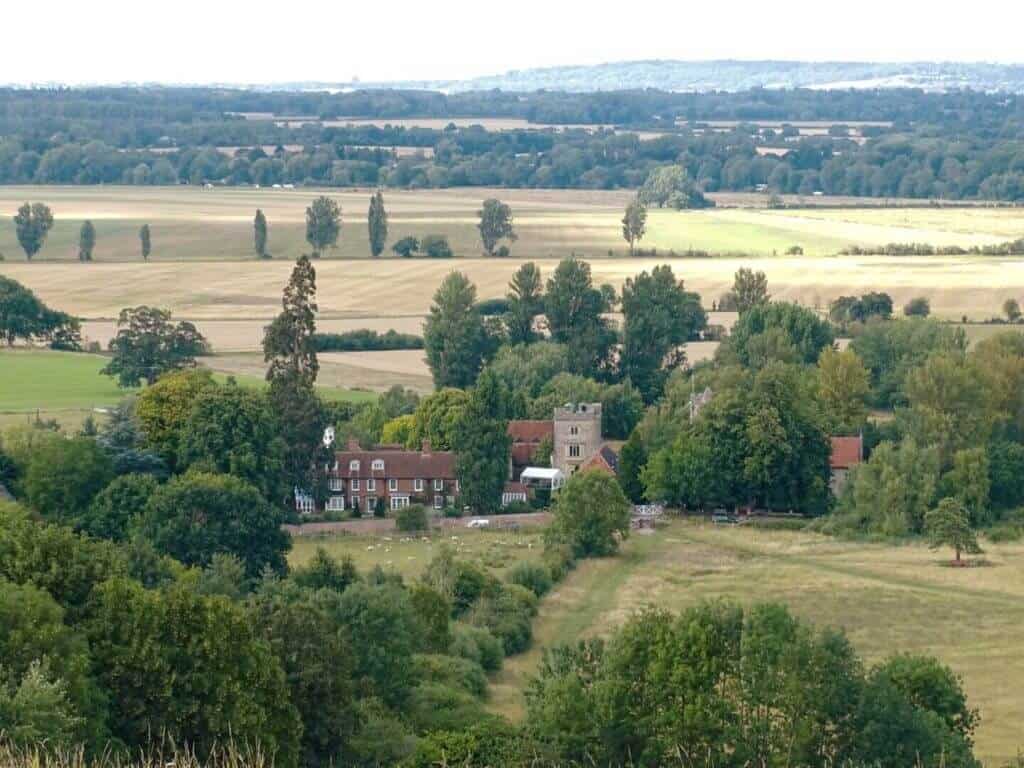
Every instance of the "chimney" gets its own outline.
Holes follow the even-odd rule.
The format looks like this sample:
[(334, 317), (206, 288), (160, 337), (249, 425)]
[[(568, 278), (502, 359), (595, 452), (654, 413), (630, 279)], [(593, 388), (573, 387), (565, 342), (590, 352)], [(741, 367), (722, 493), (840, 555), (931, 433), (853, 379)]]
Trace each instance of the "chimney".
[(424, 439), (421, 445), (421, 452), (426, 455), (430, 454), (432, 450), (432, 446), (430, 440)]
[(361, 450), (361, 447), (358, 440), (353, 437), (349, 437), (347, 444), (347, 451), (352, 452), (357, 452)]

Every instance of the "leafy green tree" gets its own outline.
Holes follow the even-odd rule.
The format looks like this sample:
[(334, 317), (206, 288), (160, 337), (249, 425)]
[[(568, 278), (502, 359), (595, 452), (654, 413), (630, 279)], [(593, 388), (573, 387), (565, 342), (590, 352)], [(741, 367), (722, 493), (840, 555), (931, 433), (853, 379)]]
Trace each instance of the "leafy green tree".
[(404, 258), (409, 258), (420, 249), (420, 244), (418, 238), (411, 236), (405, 236), (394, 243), (392, 249), (395, 253)]
[(616, 335), (603, 315), (612, 310), (613, 290), (594, 287), (589, 264), (573, 257), (561, 261), (546, 286), (545, 313), (552, 340), (566, 345), (570, 372), (595, 378), (606, 369)]
[(209, 596), (221, 596), (236, 602), (243, 600), (250, 592), (251, 582), (246, 573), (245, 564), (238, 558), (232, 554), (217, 553), (211, 558), (211, 562), (201, 572), (195, 584), (195, 589), (198, 594)]
[(413, 438), (416, 426), (416, 419), (414, 414), (407, 414), (392, 419), (385, 423), (381, 432), (380, 443), (387, 445), (399, 445), (415, 449)]
[(645, 234), (647, 211), (645, 206), (638, 198), (634, 198), (627, 206), (622, 221), (622, 232), (624, 240), (628, 243), (631, 256), (635, 255), (635, 244), (641, 240)]
[(924, 297), (918, 297), (910, 300), (904, 307), (904, 315), (908, 317), (925, 317), (929, 316), (931, 311), (930, 306), (930, 301)]
[(631, 379), (640, 391), (645, 401), (652, 402), (660, 395), (669, 371), (681, 365), (686, 360), (682, 345), (699, 337), (699, 333), (706, 325), (707, 319), (698, 294), (685, 291), (682, 281), (677, 281), (670, 266), (663, 265), (654, 268), (651, 273), (644, 271), (634, 278), (627, 278), (623, 288), (621, 301), (624, 318), (622, 351), (619, 365), (622, 374)]
[(140, 247), (142, 257), (144, 261), (147, 261), (151, 253), (151, 233), (149, 224), (147, 223), (141, 226), (139, 231)]
[(448, 653), (452, 640), (450, 628), (450, 617), (453, 609), (450, 600), (439, 591), (423, 583), (417, 583), (410, 587), (409, 592), (412, 605), (423, 631), (422, 644), (425, 650), (435, 653)]
[(77, 529), (95, 538), (123, 541), (127, 537), (128, 531), (133, 523), (143, 512), (150, 498), (157, 491), (158, 483), (151, 475), (127, 474), (116, 478), (112, 481), (96, 495), (86, 512), (78, 517), (76, 524)]
[(332, 558), (323, 547), (318, 547), (312, 559), (307, 563), (294, 569), (291, 574), (291, 580), (300, 586), (313, 591), (324, 589), (333, 590), (340, 593), (359, 580), (359, 575), (351, 558), (347, 556), (339, 559)]
[(456, 452), (456, 471), (460, 492), (460, 503), (468, 506), (477, 514), (492, 513), (500, 507), (502, 493), (508, 473), (511, 439), (507, 433), (507, 394), (496, 376), (486, 368), (479, 378), (468, 403), (455, 429), (453, 447)]
[(259, 595), (255, 602), (255, 621), (259, 633), (267, 642), (284, 672), (290, 700), (298, 711), (302, 725), (302, 756), (300, 764), (304, 766), (335, 765), (349, 757), (350, 741), (359, 726), (353, 678), (353, 651), (344, 626), (339, 625), (311, 593), (305, 591), (291, 598), (271, 592)]
[(794, 304), (778, 302), (758, 304), (743, 312), (732, 329), (728, 341), (720, 349), (719, 355), (726, 358), (733, 355), (741, 365), (757, 368), (763, 367), (774, 360), (812, 364), (816, 363), (822, 351), (834, 343), (834, 336), (831, 327), (814, 312)]
[(487, 366), (513, 394), (520, 392), (528, 399), (537, 397), (548, 383), (559, 374), (567, 373), (567, 351), (565, 346), (547, 341), (538, 341), (531, 344), (502, 345)]
[(419, 622), (408, 590), (392, 584), (371, 585), (361, 582), (349, 587), (336, 602), (332, 602), (328, 609), (335, 621), (346, 629), (351, 645), (357, 694), (362, 697), (377, 696), (391, 707), (400, 707), (407, 699), (416, 681), (415, 672), (411, 663), (412, 656), (420, 647), (421, 638)]
[(600, 397), (602, 407), (601, 436), (615, 440), (627, 439), (644, 415), (644, 406), (643, 399), (638, 389), (633, 386), (628, 377), (623, 382), (605, 387)]
[(283, 574), (287, 569), (285, 557), (291, 545), (290, 537), (280, 527), (284, 520), (281, 512), (266, 501), (255, 487), (233, 476), (193, 472), (174, 478), (151, 495), (144, 511), (133, 528), (152, 543), (159, 552), (167, 554), (188, 565), (208, 565), (216, 553), (232, 553), (244, 561), (249, 578), (257, 577), (266, 567)]
[(677, 210), (686, 209), (700, 209), (714, 206), (714, 202), (705, 197), (702, 191), (687, 173), (685, 168), (679, 165), (665, 165), (653, 169), (639, 190), (638, 199), (645, 206), (669, 207)]
[(279, 435), (286, 446), (284, 477), (289, 494), (294, 487), (314, 493), (322, 492), (320, 469), (328, 457), (322, 442), (326, 421), (324, 410), (314, 388), (319, 369), (315, 343), (316, 293), (316, 273), (308, 257), (303, 255), (297, 261), (282, 296), (282, 310), (266, 331), (263, 343), (264, 359), (268, 364), (266, 379), (269, 384), (268, 401), (279, 425)]
[(49, 749), (70, 750), (75, 746), (76, 733), (81, 721), (67, 695), (66, 684), (50, 672), (48, 664), (36, 661), (31, 664), (26, 672), (19, 678), (0, 667), (0, 732), (4, 733), (5, 746), (28, 752), (45, 743)]
[[(555, 408), (568, 403), (584, 403), (601, 401), (606, 387), (592, 379), (569, 373), (558, 373), (544, 384), (538, 396), (529, 403), (529, 417), (535, 419), (551, 419)], [(604, 416), (602, 411), (602, 421)]]
[(25, 253), (28, 260), (32, 259), (42, 247), (48, 234), (54, 223), (54, 218), (49, 207), (42, 203), (30, 204), (26, 202), (19, 209), (14, 218), (14, 224), (18, 241)]
[(855, 529), (892, 536), (923, 532), (925, 514), (933, 504), (939, 481), (939, 460), (935, 447), (921, 448), (913, 439), (905, 439), (898, 445), (886, 441), (876, 447), (867, 461), (856, 468), (844, 487), (839, 506), (839, 513), (847, 517)]
[(117, 336), (110, 342), (111, 359), (101, 372), (107, 375), (117, 377), (121, 387), (134, 387), (144, 381), (151, 385), (166, 372), (195, 366), (195, 358), (209, 352), (208, 342), (190, 321), (181, 321), (173, 325), (169, 311), (144, 306), (122, 309), (119, 316)]
[(325, 196), (319, 196), (306, 210), (306, 240), (313, 249), (312, 258), (319, 258), (325, 249), (335, 247), (341, 230), (341, 207), (336, 201)]
[(933, 550), (947, 545), (954, 550), (956, 564), (961, 564), (961, 553), (980, 554), (984, 552), (978, 544), (973, 530), (970, 525), (969, 515), (959, 500), (948, 497), (940, 500), (936, 508), (925, 514), (925, 530)]
[(379, 188), (371, 198), (368, 213), (368, 228), (371, 253), (372, 257), (378, 257), (383, 251), (386, 243), (388, 231), (388, 219), (384, 204), (382, 192)]
[(192, 369), (167, 373), (156, 382), (139, 393), (135, 403), (135, 415), (139, 421), (147, 446), (156, 451), (172, 470), (176, 468), (184, 428), (193, 405), (202, 392), (217, 387), (208, 369)]
[[(4, 723), (4, 737), (32, 748), (52, 738), (56, 744), (86, 743), (91, 749), (102, 748), (106, 733), (107, 700), (93, 676), (87, 643), (81, 635), (65, 623), (65, 613), (46, 591), (30, 584), (18, 585), (0, 579), (0, 689), (0, 723)], [(55, 707), (48, 712), (42, 708), (48, 700)]]
[(467, 387), (473, 384), (483, 364), (492, 352), (492, 341), (482, 318), (476, 308), (476, 288), (462, 272), (452, 272), (445, 279), (435, 293), (429, 315), (424, 326), (424, 341), (427, 359), (436, 388), (451, 387)]
[(203, 471), (233, 475), (257, 487), (267, 499), (275, 500), (287, 497), (288, 491), (284, 474), (284, 457), (288, 449), (278, 434), (277, 423), (266, 399), (261, 393), (235, 385), (206, 389), (196, 399), (185, 422), (179, 446), (179, 468), (193, 467)]
[(939, 353), (930, 357), (919, 367), (909, 372), (905, 380), (904, 393), (910, 407), (899, 413), (898, 419), (904, 433), (914, 437), (920, 444), (937, 446), (943, 468), (949, 467), (954, 453), (960, 449), (985, 444), (991, 435), (994, 419), (990, 401), (982, 377), (964, 355)]
[(962, 330), (934, 320), (916, 318), (896, 321), (869, 321), (861, 333), (852, 340), (849, 349), (857, 354), (869, 371), (871, 380), (871, 404), (881, 408), (889, 408), (905, 402), (903, 395), (907, 375), (935, 352), (964, 353), (968, 342)]
[(874, 677), (888, 682), (901, 692), (915, 707), (935, 714), (940, 717), (947, 728), (963, 737), (969, 744), (980, 720), (978, 711), (969, 707), (959, 678), (952, 670), (933, 657), (899, 654), (888, 659), (873, 671)]
[(543, 313), (544, 307), (543, 289), (541, 271), (532, 261), (521, 265), (512, 278), (507, 295), (509, 309), (506, 319), (507, 332), (510, 345), (528, 344), (536, 340), (537, 336), (534, 330), (535, 317)]
[(613, 554), (618, 550), (619, 539), (628, 536), (630, 520), (630, 505), (616, 478), (602, 471), (583, 471), (572, 475), (555, 498), (552, 508), (553, 522), (547, 533), (548, 541), (568, 545), (577, 557), (603, 556)]
[(483, 202), (481, 209), (478, 213), (480, 220), (478, 226), (485, 255), (492, 257), (499, 240), (506, 239), (513, 243), (517, 238), (513, 228), (512, 211), (510, 206), (494, 198), (489, 198)]
[(1015, 299), (1009, 298), (1004, 303), (1002, 307), (1004, 315), (1006, 316), (1008, 322), (1012, 324), (1019, 322), (1022, 315), (1019, 302)]
[(768, 292), (767, 278), (763, 271), (755, 272), (748, 268), (741, 268), (735, 273), (732, 294), (735, 298), (736, 312), (743, 313), (756, 306), (767, 304), (771, 298)]
[(449, 258), (453, 257), (454, 253), (447, 237), (443, 235), (435, 234), (427, 234), (420, 240), (419, 247), (423, 254), (430, 258)]
[(944, 495), (956, 498), (968, 512), (972, 526), (979, 527), (989, 521), (990, 491), (990, 471), (988, 451), (983, 447), (959, 449), (953, 456), (951, 470), (943, 477), (942, 486)]
[(422, 399), (414, 414), (415, 424), (410, 443), (411, 447), (418, 447), (425, 441), (429, 442), (433, 450), (451, 451), (456, 441), (456, 431), (470, 402), (470, 396), (465, 390), (449, 387), (438, 390)]
[(990, 444), (988, 451), (990, 496), (993, 507), (998, 510), (1010, 509), (1024, 505), (1024, 444), (1008, 441), (997, 441)]
[(627, 498), (634, 504), (641, 504), (645, 498), (645, 491), (641, 477), (643, 469), (647, 463), (647, 453), (639, 430), (634, 430), (620, 451), (618, 479)]
[(254, 250), (257, 256), (262, 259), (268, 258), (267, 244), (268, 240), (268, 229), (266, 217), (261, 209), (257, 209), (254, 218)]
[(79, 261), (88, 262), (93, 260), (93, 252), (96, 241), (96, 230), (90, 219), (82, 223), (79, 235)]
[(298, 766), (302, 724), (291, 700), (285, 674), (269, 645), (257, 635), (251, 616), (244, 608), (222, 598), (200, 596), (185, 586), (151, 591), (124, 579), (113, 579), (102, 585), (93, 599), (88, 635), (100, 682), (110, 693), (112, 734), (131, 749), (146, 749), (163, 737), (179, 744), (188, 743), (202, 760), (215, 747), (229, 742), (250, 745), (273, 757), (275, 765)]
[(849, 349), (839, 352), (830, 347), (825, 349), (819, 357), (817, 367), (818, 393), (829, 425), (834, 434), (853, 434), (862, 429), (867, 419), (867, 408), (866, 401), (870, 391), (869, 373), (855, 353)]
[(135, 404), (133, 399), (125, 399), (109, 411), (107, 420), (98, 431), (95, 437), (98, 443), (112, 460), (115, 474), (119, 476), (132, 473), (149, 474), (155, 477), (164, 478), (168, 473), (168, 466), (155, 451), (145, 448), (145, 438), (142, 432), (141, 425), (135, 414)]
[(79, 437), (70, 439), (44, 442), (35, 450), (28, 464), (22, 484), (27, 502), (47, 519), (65, 523), (72, 523), (85, 514), (92, 500), (113, 479), (113, 466), (108, 456), (93, 439)]
[(80, 348), (80, 325), (78, 320), (64, 313), (50, 309), (29, 289), (17, 281), (0, 275), (0, 338), (10, 346), (20, 339), (27, 342), (38, 340), (48, 341), (53, 348), (75, 350)]

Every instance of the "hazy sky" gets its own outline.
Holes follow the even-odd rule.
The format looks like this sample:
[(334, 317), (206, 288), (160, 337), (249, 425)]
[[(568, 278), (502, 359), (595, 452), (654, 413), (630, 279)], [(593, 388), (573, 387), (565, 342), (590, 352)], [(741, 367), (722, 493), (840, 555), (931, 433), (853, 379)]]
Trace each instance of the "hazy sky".
[(716, 1), (699, 0), (566, 2), (559, 0), (468, 1), (464, 0), (291, 2), (168, 0), (52, 0), (48, 3), (9, 2), (0, 16), (6, 32), (0, 45), (0, 82), (273, 82), (301, 80), (455, 79), (530, 67), (654, 58), (701, 59), (716, 58), (885, 61), (942, 60), (1018, 62), (1024, 60), (1021, 38), (1024, 4), (1018, 0), (976, 0), (947, 7), (934, 0), (860, 0), (844, 4), (834, 0)]

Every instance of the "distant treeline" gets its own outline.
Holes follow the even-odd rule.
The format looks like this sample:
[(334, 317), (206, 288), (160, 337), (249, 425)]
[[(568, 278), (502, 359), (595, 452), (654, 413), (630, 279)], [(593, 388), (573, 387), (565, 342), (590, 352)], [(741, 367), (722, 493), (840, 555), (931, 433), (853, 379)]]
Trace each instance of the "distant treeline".
[(1024, 255), (1024, 237), (1015, 240), (991, 245), (971, 246), (967, 248), (955, 245), (939, 246), (923, 243), (890, 243), (883, 246), (850, 246), (839, 251), (840, 255), (930, 256), (950, 256), (971, 255), (994, 256), (1011, 256)]
[[(416, 91), (375, 91), (340, 94), (283, 92), (275, 93), (183, 88), (126, 89), (0, 90), (0, 183), (107, 184), (374, 185), (402, 188), (481, 186), (602, 189), (638, 188), (654, 167), (680, 163), (705, 191), (767, 190), (774, 193), (951, 199), (1024, 200), (1024, 97), (968, 92), (928, 94), (917, 91), (749, 91), (738, 93), (683, 94), (648, 91), (579, 94), (479, 92), (449, 95)], [(324, 125), (319, 119), (341, 117), (518, 117), (537, 122), (600, 124), (663, 132), (661, 137), (642, 141), (636, 134), (594, 129), (489, 131), (479, 126), (441, 129)], [(880, 121), (893, 123), (852, 129), (835, 123), (826, 135), (802, 136), (792, 124), (772, 128), (751, 121)], [(244, 119), (237, 112), (262, 112), (309, 118), (293, 122)], [(705, 121), (736, 120), (734, 128), (712, 130)], [(394, 146), (423, 148), (424, 153), (398, 157)]]
[(400, 333), (391, 329), (382, 334), (376, 331), (368, 329), (359, 329), (341, 333), (316, 333), (313, 337), (313, 342), (318, 352), (375, 351), (421, 349), (425, 346), (422, 337), (412, 334)]

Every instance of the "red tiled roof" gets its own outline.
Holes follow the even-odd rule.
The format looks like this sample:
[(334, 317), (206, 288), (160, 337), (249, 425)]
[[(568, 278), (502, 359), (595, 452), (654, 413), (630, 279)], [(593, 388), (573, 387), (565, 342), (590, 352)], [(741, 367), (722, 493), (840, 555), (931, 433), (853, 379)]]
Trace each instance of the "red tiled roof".
[(537, 446), (529, 443), (517, 443), (512, 445), (511, 450), (511, 459), (513, 464), (518, 466), (527, 465), (531, 462), (536, 451)]
[(861, 463), (863, 459), (863, 443), (861, 435), (852, 437), (831, 437), (831, 448), (830, 465), (832, 469), (847, 469)]
[(613, 475), (617, 474), (618, 468), (618, 456), (609, 445), (603, 444), (592, 456), (588, 458), (580, 468), (581, 471), (597, 470), (607, 472)]
[[(437, 451), (426, 453), (417, 451), (385, 450), (367, 451), (340, 451), (335, 454), (338, 467), (336, 472), (331, 472), (332, 476), (344, 478), (355, 477), (359, 478), (370, 477), (405, 479), (455, 479), (455, 453), (446, 451)], [(371, 470), (373, 460), (380, 460), (384, 462), (384, 470)], [(358, 472), (350, 472), (349, 467), (352, 460), (358, 460), (360, 464)]]
[(512, 439), (514, 443), (539, 443), (546, 437), (553, 437), (553, 422), (549, 420), (513, 420), (508, 423), (507, 433)]

